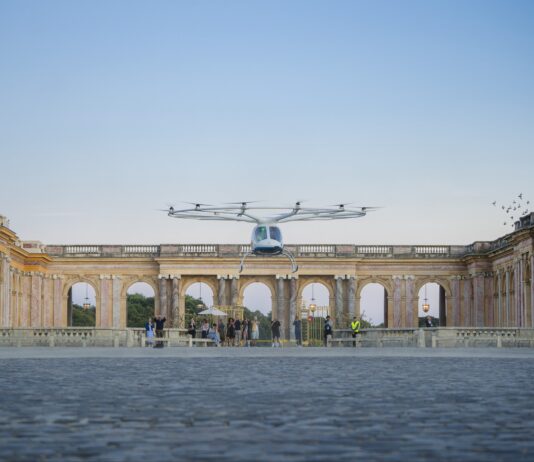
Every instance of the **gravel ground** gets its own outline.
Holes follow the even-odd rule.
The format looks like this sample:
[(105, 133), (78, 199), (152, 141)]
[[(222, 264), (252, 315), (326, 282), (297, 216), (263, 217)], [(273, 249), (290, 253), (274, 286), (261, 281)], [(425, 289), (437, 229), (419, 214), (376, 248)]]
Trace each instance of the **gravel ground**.
[(39, 348), (1, 348), (0, 353), (0, 460), (19, 461), (318, 461), (393, 460), (534, 461), (534, 351), (527, 349), (448, 349), (333, 349), (315, 348), (257, 349), (175, 348), (157, 349)]

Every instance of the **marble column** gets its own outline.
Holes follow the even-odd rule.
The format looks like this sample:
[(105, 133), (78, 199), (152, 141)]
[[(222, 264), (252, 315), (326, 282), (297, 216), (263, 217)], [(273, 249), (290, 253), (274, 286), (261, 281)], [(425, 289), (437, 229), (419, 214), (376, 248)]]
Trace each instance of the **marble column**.
[(511, 286), (510, 281), (510, 271), (511, 270), (507, 269), (505, 275), (505, 293), (506, 291), (505, 298), (505, 326), (509, 328), (512, 324), (511, 319), (511, 307), (510, 286)]
[(398, 328), (402, 327), (401, 326), (401, 276), (393, 276), (393, 297), (392, 295), (393, 303), (393, 325), (388, 327)]
[[(413, 327), (417, 327), (414, 320), (418, 319), (417, 314), (417, 310), (416, 301), (414, 296), (415, 286), (415, 277), (410, 275), (405, 277), (406, 289), (405, 301), (406, 307), (406, 327), (412, 328)], [(414, 311), (414, 306), (415, 308), (415, 314)]]
[[(121, 328), (121, 321), (120, 300), (121, 284), (121, 280), (119, 276), (112, 276), (112, 327), (115, 329)], [(127, 319), (125, 323), (127, 325)]]
[(503, 327), (503, 318), (502, 313), (503, 309), (502, 298), (502, 273), (499, 269), (497, 276), (497, 285), (498, 283), (497, 292), (497, 321), (496, 325), (499, 327)]
[(531, 319), (531, 323), (530, 327), (534, 328), (534, 255), (531, 255), (530, 258), (530, 305)]
[(472, 307), (472, 282), (471, 278), (467, 278), (462, 281), (463, 283), (463, 292), (462, 315), (462, 326), (469, 327), (473, 325), (471, 313)]
[(282, 337), (287, 328), (286, 322), (284, 322), (286, 317), (285, 302), (285, 293), (284, 286), (285, 280), (284, 276), (280, 276), (276, 275), (277, 280), (276, 291), (277, 292), (276, 315), (273, 315), (273, 320), (278, 319), (281, 323), (282, 327), (281, 332)]
[(231, 293), (230, 302), (232, 307), (235, 307), (238, 303), (238, 291), (239, 293), (238, 286), (238, 276), (232, 276), (231, 279)]
[(294, 330), (293, 325), (297, 312), (297, 278), (291, 277), (289, 281), (290, 296), (289, 301), (289, 336), (290, 340), (295, 340), (295, 334)]
[(348, 286), (348, 299), (347, 304), (349, 321), (351, 321), (356, 314), (355, 309), (355, 302), (356, 288), (357, 290), (356, 284), (357, 284), (355, 276), (350, 276), (347, 282)]
[(217, 276), (218, 280), (218, 285), (217, 302), (219, 306), (223, 306), (226, 305), (226, 277), (224, 276), (219, 275)]
[(180, 305), (179, 301), (180, 279), (175, 276), (172, 279), (172, 295), (171, 306), (172, 310), (171, 317), (172, 318), (171, 325), (174, 328), (176, 328), (184, 326), (184, 320), (183, 320), (179, 309)]
[(473, 316), (471, 321), (471, 325), (475, 327), (483, 327), (484, 323), (484, 299), (485, 301), (484, 292), (484, 274), (477, 274), (473, 279)]
[(167, 302), (168, 298), (167, 297), (167, 277), (160, 275), (159, 280), (159, 298), (160, 302), (159, 313), (156, 313), (156, 315), (160, 314), (164, 317), (168, 317)]
[(461, 327), (460, 306), (461, 306), (460, 293), (460, 280), (461, 276), (453, 276), (450, 281), (451, 281), (451, 319), (447, 321), (449, 326), (457, 327)]
[(30, 294), (30, 327), (35, 328), (41, 327), (41, 286), (42, 278), (40, 273), (32, 273), (31, 277)]
[(10, 263), (11, 259), (3, 254), (0, 259), (1, 271), (0, 279), (2, 282), (0, 289), (0, 310), (2, 314), (1, 323), (2, 321), (2, 327), (10, 327), (10, 294), (11, 290), (10, 283), (11, 283), (10, 276)]
[(343, 286), (344, 276), (335, 276), (335, 311), (334, 328), (341, 328), (343, 325)]
[(111, 276), (100, 275), (100, 325), (96, 327), (107, 328), (112, 327), (111, 323), (112, 313), (112, 303), (110, 303), (112, 300), (112, 291)]
[(63, 285), (61, 277), (54, 275), (53, 278), (53, 323), (54, 327), (64, 327), (63, 321), (62, 310), (63, 305), (62, 300), (62, 295)]
[(20, 327), (30, 327), (30, 302), (31, 282), (31, 278), (27, 273), (23, 273), (21, 284), (22, 283), (21, 291), (22, 290), (21, 304), (20, 321)]

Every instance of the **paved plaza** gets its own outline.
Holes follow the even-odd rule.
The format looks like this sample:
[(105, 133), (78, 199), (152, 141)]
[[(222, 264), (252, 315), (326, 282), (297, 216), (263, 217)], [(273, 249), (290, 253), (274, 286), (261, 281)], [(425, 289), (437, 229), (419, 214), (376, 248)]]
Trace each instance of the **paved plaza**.
[(349, 461), (392, 460), (534, 461), (534, 349), (356, 349), (292, 348), (278, 349), (172, 348), (158, 349), (94, 348), (1, 348), (0, 460), (21, 461), (179, 461)]

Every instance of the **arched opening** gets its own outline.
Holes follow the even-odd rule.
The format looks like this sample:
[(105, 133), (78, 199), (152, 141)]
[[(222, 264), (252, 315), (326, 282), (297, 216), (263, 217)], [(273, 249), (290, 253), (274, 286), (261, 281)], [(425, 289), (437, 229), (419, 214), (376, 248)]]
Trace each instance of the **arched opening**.
[(136, 282), (129, 286), (127, 290), (127, 328), (137, 328), (144, 327), (149, 318), (153, 318), (155, 314), (155, 291), (147, 282)]
[(199, 313), (208, 308), (213, 306), (213, 292), (211, 288), (208, 284), (201, 282), (194, 282), (186, 289), (185, 296), (185, 322), (187, 327), (193, 317), (197, 323), (197, 329), (200, 324), (198, 319)]
[(384, 327), (388, 327), (388, 293), (384, 286), (379, 283), (367, 283), (362, 289), (360, 296), (360, 314), (362, 321), (369, 323), (370, 327), (376, 327), (380, 328)]
[(418, 293), (419, 300), (418, 305), (418, 323), (419, 327), (442, 327), (446, 326), (446, 302), (445, 291), (443, 287), (437, 283), (431, 282), (423, 285), (420, 289)]
[(249, 320), (258, 322), (259, 331), (259, 341), (271, 339), (272, 300), (272, 295), (271, 291), (267, 285), (259, 282), (255, 282), (246, 286), (243, 292), (244, 317)]
[(72, 285), (68, 292), (67, 311), (67, 325), (71, 327), (96, 327), (96, 292), (92, 285), (86, 282), (79, 282)]
[(302, 303), (300, 309), (300, 317), (302, 325), (301, 332), (302, 341), (305, 345), (312, 346), (310, 345), (319, 346), (323, 345), (323, 340), (324, 321), (326, 316), (330, 314), (330, 293), (328, 289), (324, 284), (316, 282), (311, 282), (303, 287), (302, 294)]

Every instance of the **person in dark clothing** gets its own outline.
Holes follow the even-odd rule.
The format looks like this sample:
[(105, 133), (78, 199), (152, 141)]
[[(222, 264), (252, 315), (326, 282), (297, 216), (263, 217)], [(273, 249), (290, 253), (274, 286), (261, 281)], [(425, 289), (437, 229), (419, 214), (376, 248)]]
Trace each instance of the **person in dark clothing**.
[(294, 322), (293, 323), (295, 336), (296, 344), (299, 346), (303, 345), (302, 344), (302, 333), (301, 328), (302, 322), (296, 315)]
[(281, 322), (276, 319), (274, 320), (273, 320), (271, 324), (272, 336), (273, 344), (272, 342), (272, 347), (280, 347), (280, 332)]
[[(163, 338), (164, 324), (166, 320), (166, 317), (164, 317), (160, 314), (158, 315), (157, 315), (155, 320), (156, 332), (156, 338)], [(156, 343), (155, 347), (162, 348), (163, 348), (163, 342), (156, 342)]]
[(324, 345), (328, 347), (328, 341), (333, 335), (333, 324), (331, 320), (330, 316), (327, 316), (324, 325)]
[(427, 316), (425, 320), (425, 327), (429, 328), (434, 327), (433, 325), (431, 316)]
[(235, 341), (238, 347), (239, 345), (240, 347), (241, 337), (241, 321), (238, 319), (237, 318), (234, 322), (235, 332)]

